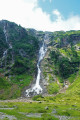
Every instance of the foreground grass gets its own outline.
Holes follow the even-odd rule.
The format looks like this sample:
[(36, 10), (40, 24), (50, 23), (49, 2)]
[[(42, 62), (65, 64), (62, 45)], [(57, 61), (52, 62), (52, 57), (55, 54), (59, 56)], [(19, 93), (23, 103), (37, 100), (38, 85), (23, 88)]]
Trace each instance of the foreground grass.
[[(80, 120), (80, 104), (79, 102), (80, 100), (78, 95), (76, 96), (71, 97), (60, 94), (55, 97), (38, 97), (40, 98), (36, 99), (40, 101), (26, 102), (14, 102), (16, 101), (12, 102), (11, 101), (9, 102), (10, 101), (7, 102), (3, 101), (5, 102), (0, 102), (0, 108), (15, 108), (13, 109), (0, 109), (0, 112), (5, 113), (12, 116), (12, 115), (16, 117), (17, 119), (18, 120), (59, 120), (59, 118), (57, 117), (61, 116), (65, 116), (70, 117), (70, 120)], [(38, 115), (34, 116), (35, 113), (40, 114), (41, 114), (41, 117), (38, 117)], [(26, 115), (31, 114), (29, 113), (34, 114), (30, 117), (29, 115), (29, 117)], [(56, 116), (57, 118), (54, 117)]]
[[(23, 102), (10, 102), (4, 103), (6, 102), (2, 102), (1, 101), (0, 106), (5, 108), (5, 106), (8, 108), (15, 108), (12, 110), (8, 110), (0, 109), (0, 112), (6, 113), (6, 114), (15, 116), (18, 120), (27, 120), (29, 118), (29, 120), (45, 120), (43, 119), (48, 120), (50, 119), (51, 120), (59, 120), (52, 115), (49, 114), (52, 112), (53, 108), (54, 105), (50, 105), (49, 103), (45, 102), (40, 103), (40, 102), (27, 103)], [(39, 118), (38, 116), (35, 117), (27, 117), (28, 112), (29, 113), (34, 113), (32, 114), (36, 113), (40, 113), (43, 115)], [(48, 109), (45, 109), (46, 106), (48, 106)], [(47, 115), (47, 118), (45, 118), (45, 115)]]

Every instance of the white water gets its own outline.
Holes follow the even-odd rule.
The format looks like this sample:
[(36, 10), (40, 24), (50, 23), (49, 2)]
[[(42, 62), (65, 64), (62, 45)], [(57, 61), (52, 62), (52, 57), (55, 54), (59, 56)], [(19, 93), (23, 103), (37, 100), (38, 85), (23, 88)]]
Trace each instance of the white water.
[(3, 58), (5, 58), (7, 54), (8, 49), (7, 51), (6, 49), (3, 53)]
[(8, 42), (7, 35), (7, 33), (4, 25), (4, 30), (3, 31), (5, 35), (6, 41), (7, 42)]
[[(35, 85), (31, 88), (27, 90), (26, 91), (26, 96), (29, 97), (30, 97), (30, 93), (34, 94), (34, 95), (42, 93), (42, 89), (40, 85), (41, 73), (40, 67), (40, 63), (44, 57), (47, 50), (44, 44), (44, 41), (43, 42), (43, 43), (39, 51), (39, 57), (37, 65), (38, 71), (38, 72)], [(45, 34), (44, 40), (46, 39), (46, 35)]]
[[(7, 37), (7, 33), (4, 25), (4, 30), (3, 31), (5, 36), (6, 42), (7, 43), (8, 42)], [(3, 56), (2, 59), (4, 59), (7, 55), (8, 49), (7, 49), (3, 52)]]
[(12, 49), (12, 47), (11, 43), (9, 43), (8, 42), (8, 40), (6, 28), (4, 24), (4, 30), (3, 31), (5, 35), (6, 40), (6, 44), (7, 42), (9, 45), (9, 48)]
[(4, 28), (3, 31), (5, 36), (6, 42), (7, 43), (8, 43), (9, 47), (9, 48), (4, 51), (3, 54), (1, 63), (1, 67), (3, 63), (2, 61), (5, 59), (5, 67), (6, 65), (6, 58), (8, 51), (8, 49), (12, 49), (12, 45), (9, 43), (8, 42), (8, 40), (7, 33), (5, 25), (4, 24)]
[(12, 49), (12, 46), (9, 42), (9, 48)]

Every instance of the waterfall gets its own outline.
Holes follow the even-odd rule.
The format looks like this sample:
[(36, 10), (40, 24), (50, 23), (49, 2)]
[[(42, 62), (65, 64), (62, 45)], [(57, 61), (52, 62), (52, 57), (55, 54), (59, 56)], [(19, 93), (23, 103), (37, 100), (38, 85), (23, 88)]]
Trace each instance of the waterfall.
[(7, 51), (9, 50), (5, 50), (3, 53), (3, 57), (4, 59), (7, 55)]
[[(4, 27), (3, 31), (5, 36), (6, 42), (7, 43), (8, 42), (6, 29), (5, 28), (5, 24)], [(7, 48), (3, 53), (2, 61), (4, 58), (6, 58), (8, 50)]]
[[(45, 44), (43, 40), (43, 43), (41, 47), (40, 48), (39, 53), (39, 57), (38, 61), (37, 66), (38, 71), (35, 85), (31, 88), (27, 90), (26, 91), (26, 96), (29, 97), (31, 97), (29, 96), (33, 94), (34, 95), (42, 93), (42, 89), (43, 90), (40, 85), (41, 74), (40, 63), (44, 57), (47, 50), (47, 47), (46, 49)], [(44, 37), (44, 40), (46, 39), (46, 34)]]
[[(6, 42), (9, 46), (9, 48), (4, 51), (3, 54), (1, 63), (1, 67), (3, 64), (3, 60), (5, 60), (5, 67), (6, 65), (6, 58), (8, 51), (8, 49), (12, 49), (12, 47), (11, 43), (8, 42), (8, 38), (6, 28), (4, 24), (4, 28), (3, 31), (5, 36)], [(12, 59), (12, 61), (13, 61), (13, 60)]]
[(8, 42), (7, 35), (6, 29), (4, 24), (4, 30), (3, 30), (6, 40), (6, 44)]
[(3, 31), (6, 39), (6, 43), (8, 43), (10, 49), (12, 49), (12, 47), (11, 43), (8, 42), (8, 40), (6, 28), (4, 24), (4, 30)]

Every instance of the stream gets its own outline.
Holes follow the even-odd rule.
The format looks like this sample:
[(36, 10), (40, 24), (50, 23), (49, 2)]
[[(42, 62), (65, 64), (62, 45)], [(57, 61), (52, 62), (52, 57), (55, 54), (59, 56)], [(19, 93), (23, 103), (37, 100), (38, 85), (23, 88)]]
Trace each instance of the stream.
[(29, 89), (26, 90), (26, 96), (29, 97), (32, 95), (36, 95), (41, 94), (43, 90), (41, 86), (40, 85), (41, 73), (40, 64), (44, 57), (47, 50), (47, 48), (44, 41), (46, 40), (46, 34), (45, 34), (42, 46), (40, 48), (39, 52), (39, 56), (37, 66), (38, 71), (37, 74), (36, 82), (34, 86)]

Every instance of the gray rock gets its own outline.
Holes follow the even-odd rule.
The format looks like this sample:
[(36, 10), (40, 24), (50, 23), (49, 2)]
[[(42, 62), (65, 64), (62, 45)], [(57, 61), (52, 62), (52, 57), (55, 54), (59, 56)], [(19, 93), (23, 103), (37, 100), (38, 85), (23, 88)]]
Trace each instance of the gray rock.
[(50, 108), (47, 106), (46, 105), (45, 110), (48, 110)]
[(53, 109), (52, 113), (55, 113), (53, 114), (57, 113), (56, 109)]

